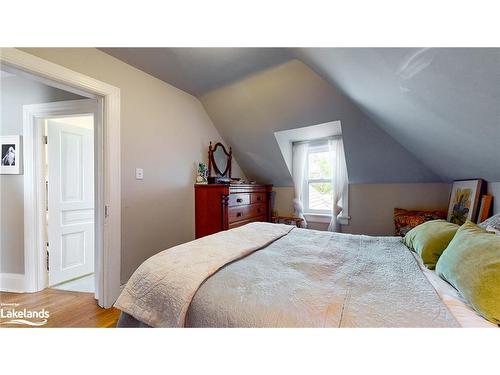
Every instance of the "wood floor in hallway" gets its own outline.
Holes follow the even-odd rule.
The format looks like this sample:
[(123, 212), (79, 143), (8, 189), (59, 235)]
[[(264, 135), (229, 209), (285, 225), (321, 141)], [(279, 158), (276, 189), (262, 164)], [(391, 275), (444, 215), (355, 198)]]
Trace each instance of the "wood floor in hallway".
[[(98, 306), (93, 294), (92, 293), (74, 292), (52, 289), (47, 289), (36, 293), (12, 293), (0, 292), (0, 306), (5, 312), (10, 309), (39, 311), (43, 308), (50, 313), (47, 323), (41, 327), (81, 327), (98, 328), (115, 327), (119, 317), (120, 312), (117, 308), (104, 309)], [(11, 324), (2, 324), (9, 319), (4, 318), (0, 318), (0, 328), (15, 327), (28, 327), (27, 325)]]

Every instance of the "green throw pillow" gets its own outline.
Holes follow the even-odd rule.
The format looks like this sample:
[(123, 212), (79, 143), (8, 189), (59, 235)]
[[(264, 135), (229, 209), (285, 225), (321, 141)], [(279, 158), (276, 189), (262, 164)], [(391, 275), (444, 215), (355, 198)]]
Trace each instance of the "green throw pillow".
[(454, 286), (475, 310), (484, 317), (495, 324), (500, 324), (500, 236), (482, 229), (472, 222), (468, 221), (462, 225), (449, 245), (440, 258), (436, 266), (437, 274)]
[(453, 238), (459, 227), (458, 225), (450, 223), (444, 220), (433, 220), (421, 224), (409, 231), (405, 236), (403, 240), (406, 246), (420, 255), (425, 265), (430, 269), (434, 269), (439, 258)]

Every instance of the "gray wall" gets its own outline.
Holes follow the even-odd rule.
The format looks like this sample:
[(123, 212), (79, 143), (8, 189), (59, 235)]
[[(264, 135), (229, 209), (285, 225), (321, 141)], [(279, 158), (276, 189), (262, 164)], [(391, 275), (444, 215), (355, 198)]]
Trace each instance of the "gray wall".
[[(0, 208), (1, 213), (0, 224), (0, 273), (24, 273), (24, 192), (23, 175), (0, 175)], [(18, 76), (11, 76), (1, 79), (0, 87), (1, 95), (0, 135), (23, 135), (23, 105), (58, 101), (80, 99), (80, 96), (44, 85)]]
[(272, 183), (278, 186), (292, 186), (292, 179), (274, 136), (274, 132), (339, 120), (341, 120), (350, 183), (427, 182), (441, 181), (439, 177), (432, 172), (359, 110), (350, 100), (297, 59), (284, 64), (259, 73), (232, 84), (205, 94), (200, 99), (212, 120), (226, 141), (233, 146), (234, 153), (248, 177), (263, 182)]
[[(91, 48), (37, 48), (22, 50), (120, 88), (121, 99), (121, 161), (122, 235), (121, 280), (123, 284), (144, 260), (165, 249), (194, 239), (194, 185), (197, 161), (206, 161), (209, 141), (224, 141), (198, 99), (101, 51)], [(135, 180), (135, 167), (144, 168), (144, 180)], [(235, 159), (232, 174), (236, 177), (243, 175)]]

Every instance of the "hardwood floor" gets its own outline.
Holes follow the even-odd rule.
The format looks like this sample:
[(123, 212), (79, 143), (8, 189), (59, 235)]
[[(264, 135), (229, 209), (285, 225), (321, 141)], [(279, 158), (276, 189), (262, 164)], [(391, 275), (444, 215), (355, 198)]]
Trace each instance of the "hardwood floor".
[[(36, 293), (12, 293), (0, 292), (0, 304), (3, 304), (2, 308), (6, 311), (13, 308), (17, 310), (40, 310), (44, 308), (50, 314), (47, 324), (41, 327), (96, 327), (100, 328), (111, 327), (115, 327), (119, 317), (120, 312), (117, 308), (104, 309), (98, 306), (93, 293), (74, 292), (52, 289), (47, 289)], [(26, 325), (10, 324), (1, 324), (9, 319), (0, 318), (0, 322), (2, 328), (11, 327), (27, 327)], [(15, 307), (11, 304), (18, 304)]]

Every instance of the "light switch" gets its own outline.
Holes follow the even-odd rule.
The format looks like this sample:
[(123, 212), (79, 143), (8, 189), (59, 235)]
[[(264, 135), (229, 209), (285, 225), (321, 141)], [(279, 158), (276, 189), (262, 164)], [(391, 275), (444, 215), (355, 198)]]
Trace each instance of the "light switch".
[(136, 168), (135, 172), (135, 176), (137, 180), (142, 180), (144, 176), (143, 169), (141, 168)]

